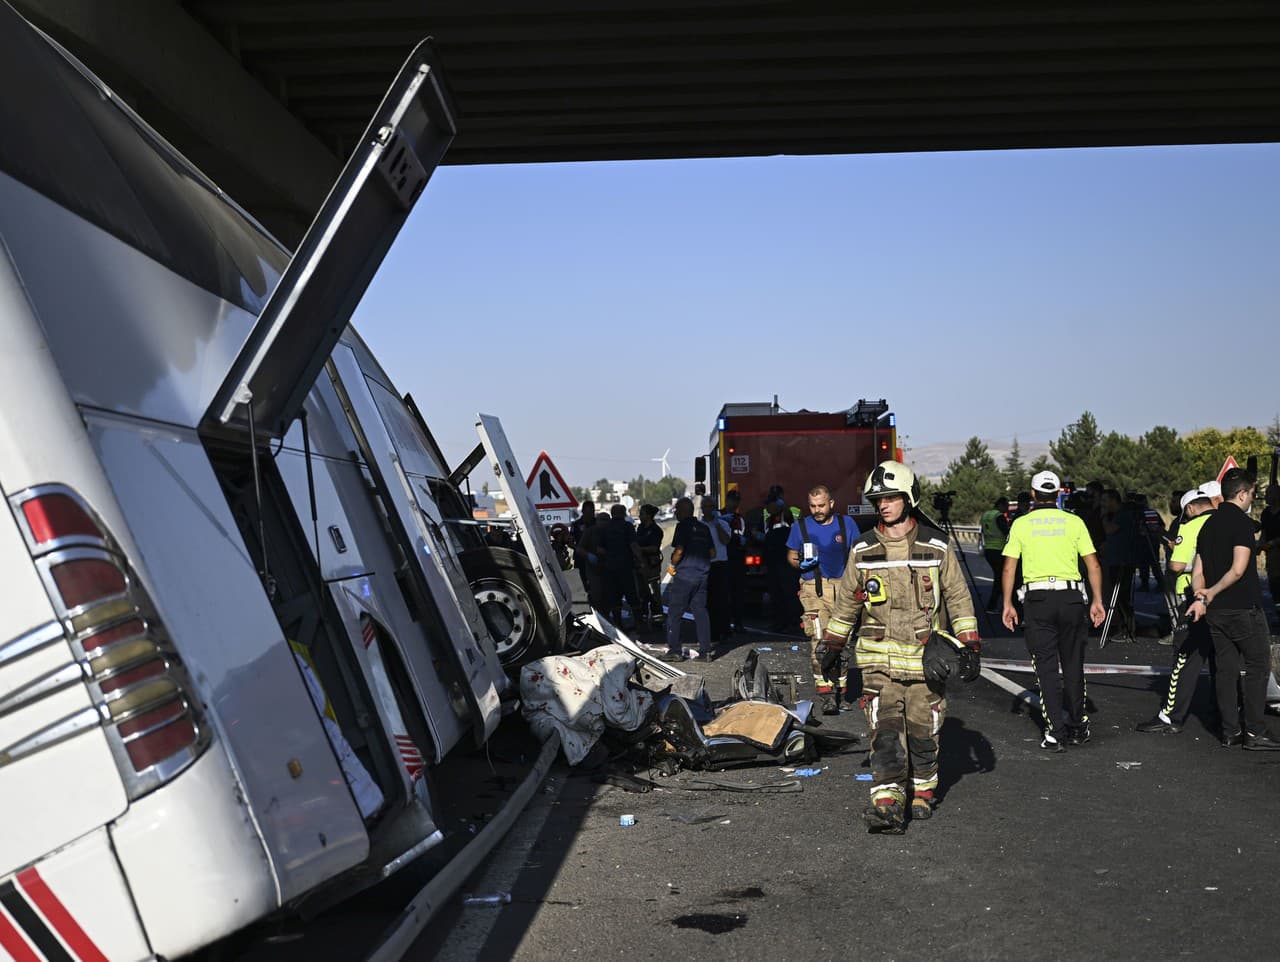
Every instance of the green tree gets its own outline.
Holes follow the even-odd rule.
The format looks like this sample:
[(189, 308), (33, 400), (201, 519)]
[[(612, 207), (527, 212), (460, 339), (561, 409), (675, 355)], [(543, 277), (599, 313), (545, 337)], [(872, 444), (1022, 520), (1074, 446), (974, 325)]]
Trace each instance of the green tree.
[(1004, 461), (1003, 476), (1007, 495), (1015, 497), (1018, 492), (1029, 490), (1031, 474), (1022, 460), (1022, 455), (1019, 443), (1015, 435), (1012, 447)]
[(1058, 472), (1065, 478), (1070, 478), (1082, 485), (1096, 477), (1098, 472), (1098, 453), (1103, 439), (1095, 418), (1091, 412), (1084, 411), (1079, 420), (1063, 429), (1058, 440), (1050, 443), (1050, 455), (1059, 468)]
[[(1032, 462), (1029, 469), (1029, 475), (1033, 476), (1037, 473), (1048, 470), (1052, 471), (1057, 474), (1061, 474), (1061, 468), (1053, 462), (1049, 456), (1045, 454), (1040, 454)], [(1018, 490), (1023, 491), (1029, 490), (1029, 479), (1028, 486)]]
[(570, 493), (576, 498), (580, 504), (589, 499), (589, 492), (586, 488), (579, 486), (570, 486)]
[(956, 491), (951, 520), (957, 523), (973, 523), (1005, 490), (1005, 479), (985, 444), (978, 437), (971, 437), (967, 443), (965, 452), (949, 465), (941, 484), (942, 491), (952, 490)]
[(1274, 448), (1280, 447), (1280, 413), (1277, 413), (1268, 427), (1266, 433), (1266, 438), (1268, 445)]
[(1147, 431), (1139, 440), (1139, 462), (1137, 472), (1136, 489), (1148, 495), (1150, 506), (1163, 512), (1167, 511), (1170, 497), (1181, 494), (1198, 482), (1185, 445), (1174, 429), (1166, 426), (1156, 426)]
[(1254, 427), (1243, 427), (1224, 432), (1216, 428), (1207, 428), (1185, 435), (1183, 442), (1196, 484), (1216, 477), (1227, 457), (1232, 456), (1242, 467), (1250, 455), (1260, 455), (1270, 450), (1266, 436)]
[(1103, 480), (1123, 493), (1129, 491), (1136, 491), (1140, 485), (1140, 467), (1141, 453), (1138, 443), (1128, 436), (1112, 431), (1102, 437), (1096, 451), (1093, 474), (1087, 479), (1074, 479), (1078, 484), (1096, 478)]

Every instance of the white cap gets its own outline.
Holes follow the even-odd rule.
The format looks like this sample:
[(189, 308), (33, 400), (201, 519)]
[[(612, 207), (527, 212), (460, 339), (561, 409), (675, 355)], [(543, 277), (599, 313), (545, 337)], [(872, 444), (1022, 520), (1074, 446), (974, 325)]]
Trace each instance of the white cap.
[(1191, 502), (1201, 499), (1207, 499), (1211, 497), (1200, 488), (1194, 488), (1187, 491), (1182, 497), (1180, 501), (1180, 509), (1184, 511)]
[(1051, 471), (1046, 470), (1038, 473), (1032, 478), (1031, 486), (1036, 491), (1043, 493), (1054, 493), (1060, 490), (1061, 486), (1060, 480), (1056, 474)]
[(1221, 497), (1221, 486), (1217, 479), (1203, 484), (1199, 488), (1202, 497), (1213, 498)]

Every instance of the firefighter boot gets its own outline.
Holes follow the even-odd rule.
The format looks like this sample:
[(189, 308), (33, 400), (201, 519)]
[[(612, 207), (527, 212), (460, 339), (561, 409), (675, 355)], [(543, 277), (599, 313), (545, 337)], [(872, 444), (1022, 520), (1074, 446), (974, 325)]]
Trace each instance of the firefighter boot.
[(895, 799), (887, 798), (873, 802), (863, 813), (864, 820), (867, 824), (870, 832), (884, 834), (901, 835), (905, 830), (905, 813), (902, 803)]
[(916, 791), (913, 795), (911, 805), (911, 817), (913, 821), (930, 819), (933, 814), (934, 797), (932, 791)]

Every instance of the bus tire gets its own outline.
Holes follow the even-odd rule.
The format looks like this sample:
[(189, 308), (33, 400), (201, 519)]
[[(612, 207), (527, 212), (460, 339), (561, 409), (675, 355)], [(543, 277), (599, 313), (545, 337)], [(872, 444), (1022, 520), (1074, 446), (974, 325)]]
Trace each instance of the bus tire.
[(561, 648), (561, 633), (554, 617), (548, 610), (530, 562), (525, 555), (507, 548), (488, 547), (464, 551), (460, 556), (462, 567), (482, 616), (495, 641), (500, 662), (508, 672), (514, 672), (525, 663), (549, 654), (558, 653)]

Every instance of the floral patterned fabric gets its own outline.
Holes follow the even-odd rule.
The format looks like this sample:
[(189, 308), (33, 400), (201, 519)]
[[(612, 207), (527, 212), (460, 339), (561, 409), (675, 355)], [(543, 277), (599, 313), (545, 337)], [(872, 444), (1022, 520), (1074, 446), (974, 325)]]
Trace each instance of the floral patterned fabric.
[(627, 731), (637, 729), (653, 706), (653, 693), (629, 685), (635, 669), (635, 657), (619, 645), (606, 645), (577, 656), (550, 656), (527, 664), (521, 669), (520, 686), (523, 714), (537, 737), (544, 742), (553, 731), (559, 733), (566, 758), (571, 765), (576, 765), (585, 757), (608, 725)]

